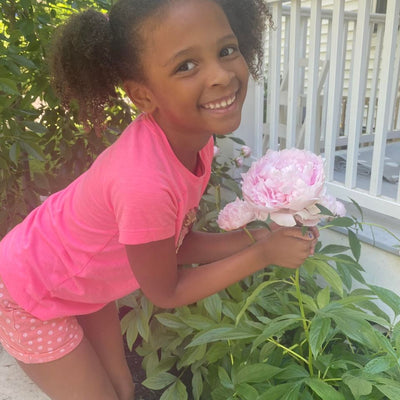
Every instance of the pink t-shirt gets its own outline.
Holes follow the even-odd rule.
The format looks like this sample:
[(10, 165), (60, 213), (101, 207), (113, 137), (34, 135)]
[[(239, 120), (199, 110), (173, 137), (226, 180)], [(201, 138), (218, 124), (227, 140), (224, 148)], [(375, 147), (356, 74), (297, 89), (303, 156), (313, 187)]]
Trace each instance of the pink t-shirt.
[(145, 243), (164, 239), (174, 236), (177, 250), (194, 220), (196, 209), (209, 180), (213, 153), (213, 139), (200, 151), (197, 174), (191, 172), (182, 165), (173, 152), (165, 135), (150, 115), (142, 114), (124, 131), (117, 141), (102, 153), (88, 170), (63, 190), (52, 195), (17, 226), (0, 242), (0, 274), (11, 295), (18, 304), (36, 317), (44, 320), (69, 315), (77, 315), (95, 312), (111, 301), (122, 297), (139, 288), (128, 261), (124, 245)]

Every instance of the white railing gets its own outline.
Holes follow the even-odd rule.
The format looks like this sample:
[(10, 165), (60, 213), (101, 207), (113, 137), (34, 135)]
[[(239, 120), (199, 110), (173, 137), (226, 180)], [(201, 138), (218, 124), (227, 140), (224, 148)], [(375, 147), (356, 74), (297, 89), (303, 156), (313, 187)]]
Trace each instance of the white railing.
[[(387, 15), (371, 13), (371, 0), (360, 1), (357, 12), (345, 12), (345, 0), (335, 0), (332, 8), (323, 8), (321, 0), (311, 0), (311, 7), (302, 7), (301, 0), (284, 1), (269, 0), (275, 27), (266, 31), (266, 82), (251, 85), (241, 136), (255, 148), (255, 156), (259, 157), (268, 148), (274, 149), (288, 147), (305, 148), (317, 153), (322, 153), (326, 160), (328, 184), (331, 193), (345, 200), (351, 198), (364, 207), (400, 220), (400, 185), (398, 181), (400, 166), (400, 121), (399, 88), (400, 50), (399, 20), (400, 0), (387, 0)], [(250, 119), (254, 121), (248, 130)], [(264, 114), (264, 123), (260, 122)]]

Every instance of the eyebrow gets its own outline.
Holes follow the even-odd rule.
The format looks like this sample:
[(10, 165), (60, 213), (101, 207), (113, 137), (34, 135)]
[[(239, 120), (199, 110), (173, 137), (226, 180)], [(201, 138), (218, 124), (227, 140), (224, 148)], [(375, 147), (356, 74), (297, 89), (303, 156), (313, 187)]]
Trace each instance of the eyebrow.
[[(179, 51), (169, 58), (163, 66), (166, 67), (171, 64), (172, 64), (177, 60), (186, 56), (192, 53), (196, 48), (196, 46), (192, 46), (194, 47), (189, 47), (181, 50)], [(231, 39), (237, 40), (236, 36), (233, 34), (229, 34), (217, 40), (217, 45)]]

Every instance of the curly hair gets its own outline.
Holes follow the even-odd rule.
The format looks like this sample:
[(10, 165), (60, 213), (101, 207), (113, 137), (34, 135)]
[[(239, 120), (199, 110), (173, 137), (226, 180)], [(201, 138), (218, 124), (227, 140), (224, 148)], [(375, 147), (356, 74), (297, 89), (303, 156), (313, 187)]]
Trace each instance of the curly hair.
[[(80, 118), (85, 125), (92, 124), (96, 131), (102, 130), (104, 119), (104, 108), (116, 95), (115, 87), (128, 80), (144, 81), (145, 75), (141, 61), (144, 42), (141, 34), (143, 25), (148, 17), (161, 16), (166, 7), (179, 0), (119, 0), (112, 8), (108, 16), (90, 9), (73, 16), (55, 32), (50, 53), (50, 64), (53, 86), (63, 105), (67, 108), (72, 100), (77, 100)], [(209, 0), (215, 2), (223, 9), (238, 40), (240, 49), (247, 63), (251, 75), (256, 79), (262, 77), (263, 49), (263, 35), (267, 24), (271, 25), (270, 15), (265, 0)]]

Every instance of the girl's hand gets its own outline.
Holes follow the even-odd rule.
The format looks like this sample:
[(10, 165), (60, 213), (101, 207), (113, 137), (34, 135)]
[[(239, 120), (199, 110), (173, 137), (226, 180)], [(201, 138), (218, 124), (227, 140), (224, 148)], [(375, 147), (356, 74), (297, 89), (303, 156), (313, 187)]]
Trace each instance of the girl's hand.
[(300, 267), (309, 256), (313, 254), (317, 239), (314, 235), (319, 235), (317, 229), (309, 230), (305, 233), (303, 233), (302, 228), (296, 227), (291, 228), (281, 228), (272, 232), (266, 237), (260, 240), (256, 245), (263, 246), (264, 256), (268, 263), (292, 269)]

